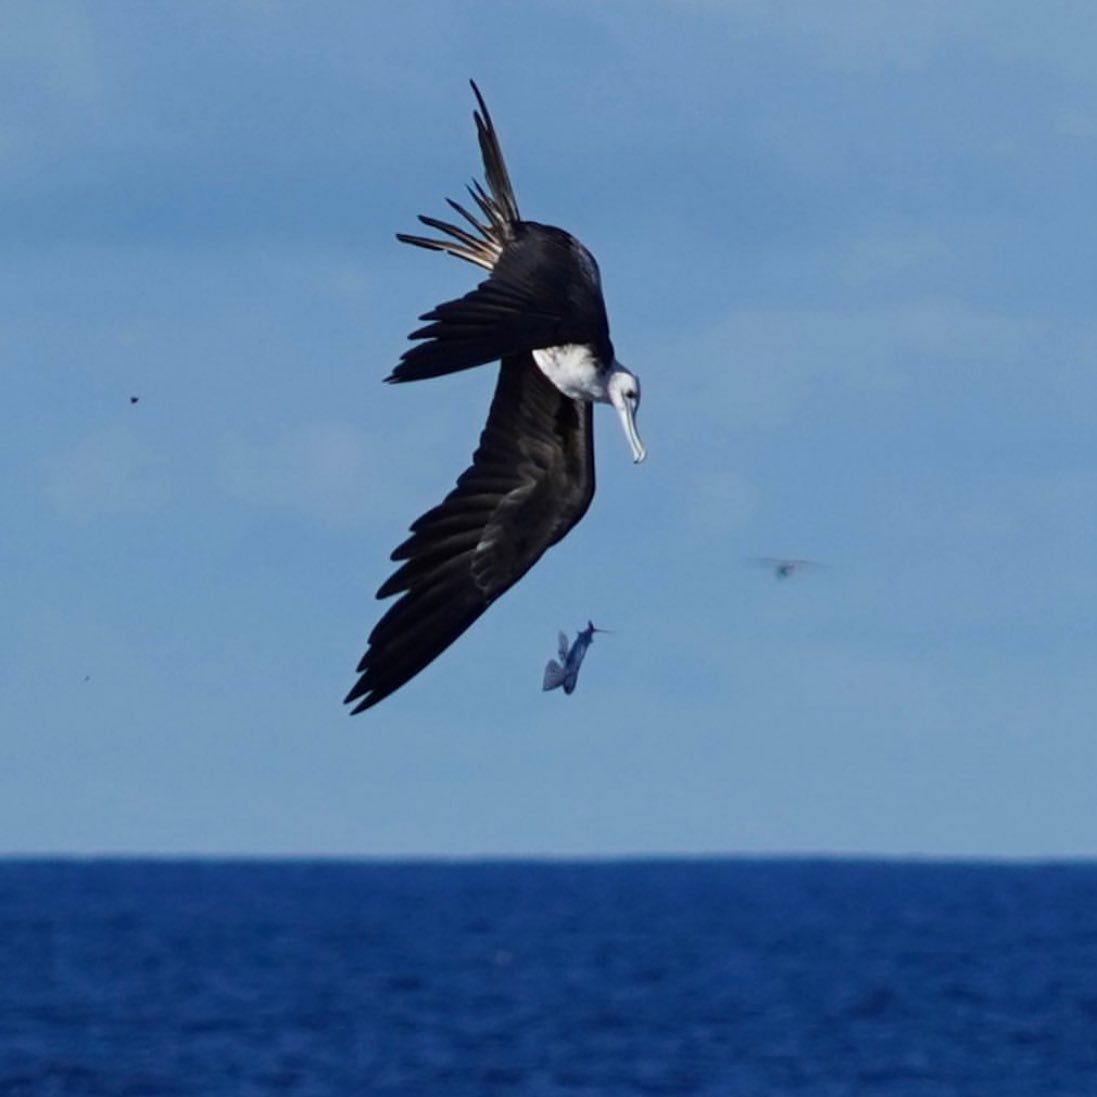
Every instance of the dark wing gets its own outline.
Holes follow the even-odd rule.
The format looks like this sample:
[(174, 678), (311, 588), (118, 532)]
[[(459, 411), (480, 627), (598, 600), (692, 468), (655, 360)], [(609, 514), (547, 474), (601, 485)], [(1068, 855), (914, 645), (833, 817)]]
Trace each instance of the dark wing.
[(606, 313), (596, 261), (574, 237), (561, 230), (531, 222), (519, 222), (513, 238), (504, 245), (490, 277), (464, 297), (440, 305), (419, 318), (431, 322), (413, 332), (409, 338), (423, 341), (407, 350), (387, 381), (399, 382), (431, 378), (541, 348), (577, 343), (598, 344), (604, 356), (612, 357)]
[(501, 595), (523, 576), (549, 547), (564, 537), (585, 513), (595, 492), (591, 404), (565, 397), (547, 380), (528, 354), (504, 359), (488, 419), (472, 463), (443, 502), (420, 517), (411, 527), (412, 535), (392, 553), (392, 559), (405, 562), (378, 590), (378, 598), (401, 594), (372, 631), (366, 653), (358, 665), (359, 679), (344, 701), (358, 703), (353, 713), (364, 711), (402, 686), (448, 647)]
[(604, 344), (611, 357), (608, 325), (597, 263), (587, 249), (569, 233), (554, 227), (521, 220), (495, 129), (480, 92), (473, 83), (479, 106), (475, 116), (488, 190), (476, 182), (468, 189), (480, 213), (478, 217), (451, 199), (448, 204), (467, 222), (469, 229), (423, 215), (420, 221), (446, 235), (436, 238), (397, 234), (400, 241), (451, 254), (489, 270), (492, 275), (464, 297), (439, 305), (419, 318), (429, 322), (408, 337), (421, 342), (407, 350), (387, 381), (400, 382), (431, 378), (541, 348), (572, 343)]

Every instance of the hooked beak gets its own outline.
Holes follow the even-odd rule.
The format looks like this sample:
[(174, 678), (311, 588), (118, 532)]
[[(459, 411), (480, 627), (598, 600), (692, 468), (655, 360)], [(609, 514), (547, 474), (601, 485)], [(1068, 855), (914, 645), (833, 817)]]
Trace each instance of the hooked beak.
[(638, 435), (632, 410), (627, 402), (622, 401), (616, 408), (628, 442), (632, 452), (634, 463), (640, 463), (646, 456), (646, 451)]

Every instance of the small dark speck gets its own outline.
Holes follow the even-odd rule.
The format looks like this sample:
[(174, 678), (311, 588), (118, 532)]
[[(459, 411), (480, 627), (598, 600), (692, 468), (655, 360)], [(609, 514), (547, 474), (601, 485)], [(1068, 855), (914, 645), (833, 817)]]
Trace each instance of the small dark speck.
[(135, 395), (131, 395), (129, 399), (131, 404), (137, 404), (139, 400), (139, 397)]
[(85, 675), (83, 679), (84, 682), (88, 682), (92, 679), (90, 675)]

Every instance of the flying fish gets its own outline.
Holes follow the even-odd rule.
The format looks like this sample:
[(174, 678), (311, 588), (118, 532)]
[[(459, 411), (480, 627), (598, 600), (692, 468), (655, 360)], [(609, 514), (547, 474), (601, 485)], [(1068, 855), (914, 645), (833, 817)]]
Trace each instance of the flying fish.
[(565, 633), (558, 633), (558, 653), (560, 661), (550, 660), (546, 666), (543, 679), (543, 691), (552, 690), (562, 686), (565, 693), (570, 695), (575, 688), (579, 671), (595, 632), (608, 632), (609, 630), (597, 629), (589, 619), (587, 628), (579, 631), (575, 641), (570, 646)]

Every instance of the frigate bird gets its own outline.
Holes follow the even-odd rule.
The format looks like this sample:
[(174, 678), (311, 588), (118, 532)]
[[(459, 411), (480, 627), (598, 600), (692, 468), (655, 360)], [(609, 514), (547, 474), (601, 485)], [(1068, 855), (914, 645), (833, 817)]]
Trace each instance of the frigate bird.
[(461, 258), (490, 272), (475, 289), (420, 316), (427, 323), (408, 336), (414, 341), (386, 381), (397, 383), (422, 380), (497, 361), (500, 371), (487, 420), (471, 463), (443, 501), (413, 522), (410, 535), (390, 556), (402, 564), (377, 591), (378, 599), (400, 594), (372, 631), (357, 670), (360, 677), (345, 699), (356, 714), (380, 702), (431, 663), (583, 517), (595, 492), (592, 403), (608, 403), (616, 410), (636, 463), (646, 456), (634, 422), (640, 399), (639, 381), (615, 358), (596, 260), (574, 236), (558, 228), (521, 218), (493, 122), (478, 87), (471, 82), (477, 105), (474, 116), (487, 187), (475, 181), (468, 189), (477, 213), (446, 199), (468, 228), (424, 215), (419, 220), (442, 235), (433, 237), (397, 234), (398, 241)]
[(589, 619), (587, 628), (579, 631), (575, 641), (570, 646), (565, 633), (558, 633), (558, 648), (559, 662), (553, 659), (547, 663), (543, 678), (543, 690), (548, 691), (563, 686), (564, 692), (570, 695), (575, 688), (579, 671), (595, 632), (603, 633), (610, 631), (596, 628)]

